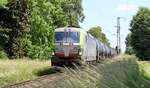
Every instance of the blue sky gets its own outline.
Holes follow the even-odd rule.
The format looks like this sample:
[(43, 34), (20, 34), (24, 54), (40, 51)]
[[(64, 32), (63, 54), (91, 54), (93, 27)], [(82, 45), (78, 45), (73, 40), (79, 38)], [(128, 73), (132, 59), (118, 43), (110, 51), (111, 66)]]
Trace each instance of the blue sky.
[(121, 37), (122, 35), (121, 42), (121, 47), (123, 52), (125, 49), (125, 38), (129, 32), (129, 25), (132, 18), (136, 13), (137, 12), (139, 7), (141, 6), (148, 7), (150, 8), (150, 0), (83, 0), (84, 15), (86, 16), (84, 22), (79, 24), (82, 25), (80, 26), (86, 30), (94, 26), (101, 26), (103, 30), (102, 30), (106, 35), (110, 42), (112, 47), (115, 47), (116, 45), (116, 35), (113, 34), (116, 34), (116, 27), (115, 27), (117, 23), (117, 17), (124, 17), (127, 19), (121, 19)]

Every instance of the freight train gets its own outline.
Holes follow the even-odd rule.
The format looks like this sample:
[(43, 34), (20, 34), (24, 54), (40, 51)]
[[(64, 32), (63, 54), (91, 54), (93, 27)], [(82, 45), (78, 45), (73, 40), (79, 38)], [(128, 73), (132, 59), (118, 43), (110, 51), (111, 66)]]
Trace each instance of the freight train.
[(92, 36), (91, 34), (80, 28), (72, 27), (62, 27), (64, 28), (59, 28), (55, 29), (55, 47), (53, 52), (52, 65), (65, 65), (69, 64), (74, 63), (78, 64), (99, 62), (103, 59), (107, 58), (111, 58), (115, 56), (116, 55), (116, 51), (113, 49), (104, 44), (100, 41)]

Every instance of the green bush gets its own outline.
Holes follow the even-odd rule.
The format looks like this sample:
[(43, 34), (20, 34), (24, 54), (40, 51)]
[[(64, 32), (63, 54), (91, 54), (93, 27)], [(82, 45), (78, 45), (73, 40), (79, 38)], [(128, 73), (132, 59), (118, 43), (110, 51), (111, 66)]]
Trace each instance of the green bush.
[(0, 59), (8, 59), (7, 53), (3, 50), (1, 51), (0, 52)]
[(46, 60), (51, 58), (51, 48), (47, 46), (43, 45), (38, 46), (36, 45), (31, 45), (27, 47), (27, 56), (28, 56), (32, 59), (37, 59)]
[(6, 0), (0, 0), (0, 8), (2, 7), (6, 7), (4, 6), (9, 2)]
[(127, 48), (126, 46), (126, 50), (125, 53), (130, 55), (135, 54), (135, 51), (134, 51), (132, 46), (128, 46)]
[(8, 59), (8, 56), (4, 49), (1, 47), (0, 48), (0, 59)]

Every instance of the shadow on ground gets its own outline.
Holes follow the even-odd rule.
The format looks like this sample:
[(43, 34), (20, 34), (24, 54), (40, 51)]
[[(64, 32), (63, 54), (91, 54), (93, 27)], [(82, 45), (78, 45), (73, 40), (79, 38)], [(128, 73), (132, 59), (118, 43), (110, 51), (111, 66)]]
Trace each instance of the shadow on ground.
[(39, 70), (35, 72), (35, 75), (40, 76), (48, 75), (53, 74), (60, 72), (62, 72), (58, 69), (53, 67), (46, 67), (46, 68)]

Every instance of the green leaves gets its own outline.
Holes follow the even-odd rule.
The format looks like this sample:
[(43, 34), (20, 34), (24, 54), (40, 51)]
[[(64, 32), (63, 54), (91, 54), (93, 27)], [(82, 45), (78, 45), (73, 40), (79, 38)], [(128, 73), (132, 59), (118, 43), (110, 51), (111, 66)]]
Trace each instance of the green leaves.
[[(83, 21), (83, 17), (82, 0), (8, 0), (8, 4), (6, 0), (0, 0), (0, 8), (0, 13), (2, 16), (0, 15), (0, 27), (4, 28), (4, 30), (6, 29), (10, 29), (10, 31), (6, 33), (0, 33), (0, 39), (3, 39), (0, 42), (0, 47), (1, 47), (7, 50), (8, 56), (11, 58), (16, 58), (24, 56), (28, 56), (32, 58), (48, 58), (50, 57), (50, 53), (53, 48), (54, 42), (54, 29), (60, 27), (64, 27), (69, 25), (74, 26), (79, 26), (79, 22)], [(7, 39), (5, 40), (3, 35), (8, 35)], [(3, 44), (3, 40), (8, 43), (7, 44)], [(4, 7), (7, 3), (7, 8)], [(8, 46), (4, 48), (4, 45)]]
[[(78, 26), (80, 17), (81, 17), (82, 9), (80, 5), (81, 5), (81, 0), (77, 1), (78, 0), (29, 0), (28, 4), (29, 8), (29, 24), (30, 30), (28, 34), (27, 32), (27, 48), (26, 46), (27, 54), (28, 56), (34, 59), (34, 58), (47, 59), (51, 56), (51, 53), (50, 53), (53, 48), (54, 40), (54, 29), (58, 27), (63, 27), (72, 24), (72, 23)], [(69, 17), (68, 19), (70, 13), (71, 15), (71, 20)], [(78, 6), (80, 7), (76, 8), (74, 8)], [(77, 11), (78, 9), (78, 13)]]
[[(7, 39), (3, 41), (6, 43), (4, 45), (6, 46), (2, 47), (6, 50), (9, 57), (9, 58), (13, 59), (17, 58), (22, 57), (23, 49), (22, 42), (23, 44), (22, 40), (27, 27), (27, 1), (25, 0), (8, 0), (8, 4), (7, 1), (5, 0), (5, 4), (2, 4), (8, 6), (6, 7), (2, 7), (0, 10), (0, 25), (3, 29), (3, 30), (2, 34), (7, 36), (9, 37), (5, 37)], [(4, 0), (1, 2), (4, 3)], [(3, 38), (4, 36), (0, 36), (1, 37)], [(0, 46), (2, 44), (1, 42)]]
[(0, 8), (2, 7), (6, 7), (4, 6), (9, 2), (6, 0), (0, 0)]
[(150, 9), (148, 8), (143, 7), (139, 9), (138, 13), (134, 16), (132, 22), (131, 20), (131, 25), (130, 23), (131, 28), (130, 30), (132, 34), (131, 37), (131, 44), (136, 52), (136, 54), (139, 58), (147, 60), (150, 59), (150, 54), (149, 56), (150, 52)]
[(102, 28), (99, 26), (95, 27), (92, 27), (89, 31), (89, 33), (103, 43), (108, 45), (109, 47), (110, 45), (110, 44), (107, 38), (105, 37), (107, 36), (103, 33), (102, 32)]
[(135, 54), (135, 50), (134, 52), (132, 45), (131, 47), (131, 36), (132, 34), (130, 32), (126, 38), (126, 42), (125, 40), (126, 45), (126, 49), (125, 53), (131, 55), (131, 54)]
[(61, 6), (63, 10), (67, 23), (69, 26), (79, 26), (79, 22), (83, 22), (83, 21), (85, 17), (83, 13), (82, 2), (82, 0), (62, 0), (62, 2)]

